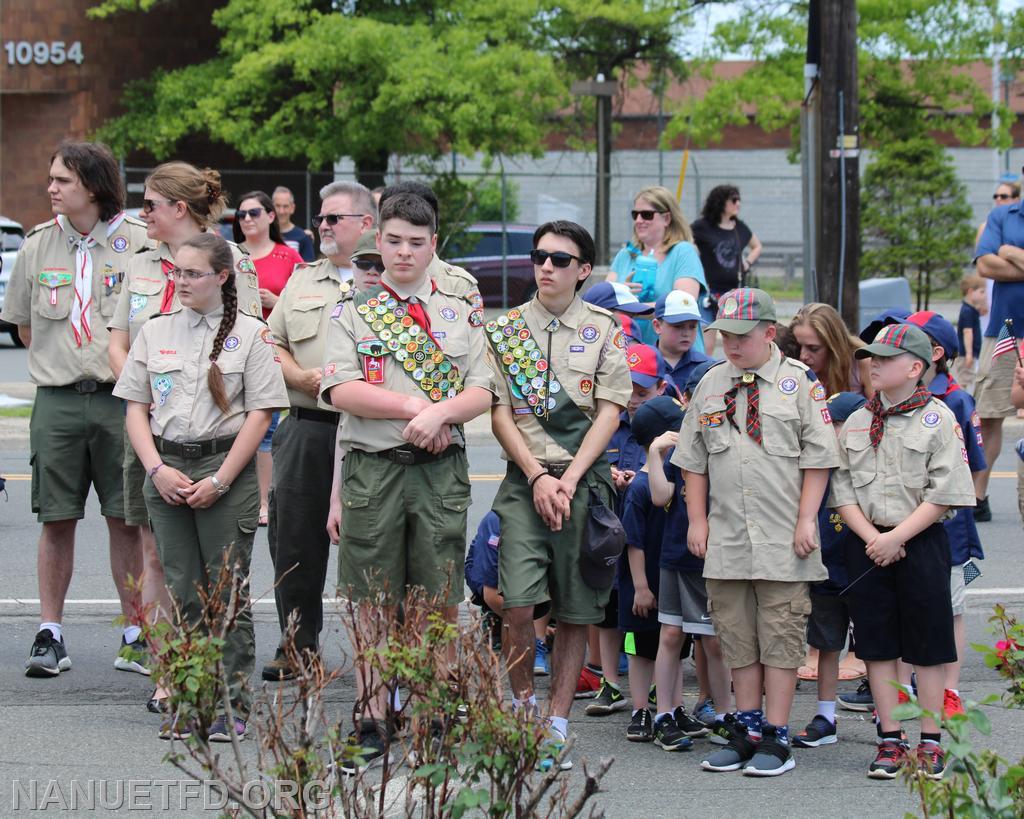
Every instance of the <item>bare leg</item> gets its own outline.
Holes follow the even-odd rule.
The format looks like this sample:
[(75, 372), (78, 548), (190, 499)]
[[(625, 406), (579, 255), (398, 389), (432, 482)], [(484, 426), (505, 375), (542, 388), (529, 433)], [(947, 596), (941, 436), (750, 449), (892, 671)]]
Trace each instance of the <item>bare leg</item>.
[[(557, 643), (553, 655), (553, 673), (550, 694), (550, 716), (568, 718), (573, 701), (579, 675), (583, 664), (587, 638), (585, 625), (563, 623), (559, 623)], [(532, 643), (529, 661), (525, 668), (526, 673), (530, 675), (532, 688)], [(527, 618), (527, 635), (532, 638), (532, 628)]]
[(588, 645), (586, 658), (593, 667), (601, 668), (602, 662), (600, 640), (600, 629), (596, 626), (591, 625), (587, 627), (587, 637)]
[[(916, 667), (918, 690), (918, 699), (921, 706), (925, 711), (941, 717), (944, 694), (945, 665)], [(940, 729), (938, 724), (934, 718), (923, 714), (921, 718), (921, 733), (938, 733)]]
[(891, 683), (897, 679), (897, 660), (867, 662), (868, 678), (878, 714), (881, 727), (883, 731), (894, 731), (899, 730), (899, 722), (892, 717), (892, 712), (897, 704), (897, 690)]
[(703, 636), (701, 642), (705, 653), (708, 681), (712, 698), (715, 704), (716, 712), (722, 714), (732, 712), (732, 694), (731, 690), (732, 678), (721, 651), (720, 641), (717, 637)]
[(635, 656), (629, 656), (629, 685), (632, 696), (634, 710), (648, 708), (647, 699), (655, 668), (655, 662), (648, 659)]
[(779, 726), (788, 724), (795, 695), (797, 677), (795, 668), (791, 669), (764, 666), (766, 705), (765, 716), (769, 724)]
[(259, 451), (257, 454), (257, 473), (260, 497), (260, 513), (261, 522), (265, 519), (268, 512), (268, 503), (269, 491), (272, 475), (272, 457), (270, 452)]
[(160, 560), (152, 530), (142, 525), (140, 532), (143, 560), (143, 570), (141, 590), (143, 610), (148, 614), (151, 623), (155, 623), (167, 620), (171, 609), (169, 594), (166, 585), (163, 567)]
[(622, 643), (622, 634), (617, 628), (598, 628), (600, 649), (600, 656), (602, 671), (605, 680), (616, 687), (620, 686), (618, 671), (619, 656)]
[(110, 559), (112, 575), (120, 599), (122, 613), (127, 621), (134, 623), (139, 620), (142, 614), (142, 599), (141, 590), (143, 575), (143, 562), (142, 543), (138, 526), (128, 526), (122, 518), (106, 517), (110, 542)]
[(534, 638), (543, 642), (547, 640), (547, 629), (550, 619), (550, 613), (542, 617), (537, 618), (533, 621), (534, 627)]
[[(356, 668), (357, 694), (357, 702), (362, 708), (364, 718), (383, 720), (387, 714), (388, 696), (387, 689), (369, 663), (357, 662)], [(387, 629), (383, 624), (392, 622), (396, 614), (396, 606), (383, 607), (360, 605), (357, 614), (357, 626), (360, 630), (365, 648), (370, 648), (369, 640), (374, 637), (379, 637), (378, 645), (386, 639)]]
[(944, 666), (946, 670), (945, 673), (944, 688), (958, 690), (963, 657), (966, 650), (966, 631), (963, 615), (955, 615), (953, 619), (955, 641), (957, 652), (957, 660)]
[(817, 684), (818, 700), (824, 702), (834, 700), (837, 695), (839, 663), (840, 652), (826, 651), (820, 651), (818, 655), (818, 671)]
[[(534, 631), (532, 619), (533, 605), (527, 606), (506, 608), (503, 612), (503, 620), (507, 627), (505, 634), (508, 642), (507, 663), (513, 698), (526, 701), (533, 693)], [(563, 641), (563, 625), (559, 624), (555, 653), (559, 654)], [(577, 681), (573, 680), (573, 693)]]
[(37, 569), (41, 609), (41, 621), (46, 622), (62, 623), (64, 604), (73, 572), (76, 519), (43, 523), (38, 546), (38, 558)]
[(693, 641), (694, 648), (693, 652), (697, 682), (699, 689), (698, 700), (702, 701), (711, 695), (708, 675), (707, 658), (703, 644), (703, 635), (702, 639)]
[(762, 695), (764, 684), (764, 668), (758, 661), (745, 667), (732, 669), (732, 675), (737, 709), (743, 711), (761, 710), (763, 699)]
[(987, 466), (985, 470), (973, 474), (975, 486), (976, 497), (981, 500), (988, 495), (988, 486), (991, 473), (1002, 446), (1002, 436), (1003, 418), (981, 418), (981, 433), (983, 437), (983, 448)]
[(897, 660), (897, 678), (901, 685), (902, 685), (910, 689), (912, 681), (912, 675), (914, 671), (914, 667), (906, 663), (901, 660)]
[(676, 626), (661, 624), (659, 644), (655, 666), (655, 678), (658, 713), (669, 713), (682, 704), (681, 699), (675, 699), (680, 683), (681, 672), (679, 654), (684, 638), (683, 630)]

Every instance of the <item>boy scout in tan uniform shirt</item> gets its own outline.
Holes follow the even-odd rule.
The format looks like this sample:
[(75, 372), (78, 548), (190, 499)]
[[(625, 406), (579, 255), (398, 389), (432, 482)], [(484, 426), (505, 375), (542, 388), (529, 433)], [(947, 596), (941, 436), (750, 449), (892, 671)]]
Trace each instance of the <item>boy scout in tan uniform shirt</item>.
[(435, 254), (427, 270), (427, 275), (447, 291), (464, 299), (471, 303), (470, 321), (475, 326), (483, 325), (484, 306), (478, 283), (474, 276), (463, 268), (442, 260)]
[[(296, 266), (268, 320), (282, 358), (291, 409), (274, 434), (272, 449), (275, 465), (269, 496), (268, 540), (275, 571), (275, 598), (282, 634), (292, 611), (299, 613), (294, 643), (297, 650), (318, 651), (318, 636), (323, 626), (322, 595), (326, 580), (331, 543), (324, 526), (328, 517), (339, 414), (335, 408), (324, 409), (313, 396), (288, 381), (289, 370), (318, 370), (322, 367), (328, 326), (340, 296), (352, 289), (350, 281), (343, 281), (336, 265), (328, 258)], [(285, 652), (279, 647), (276, 658), (265, 666), (262, 673), (267, 680), (287, 679), (296, 673), (288, 666)]]

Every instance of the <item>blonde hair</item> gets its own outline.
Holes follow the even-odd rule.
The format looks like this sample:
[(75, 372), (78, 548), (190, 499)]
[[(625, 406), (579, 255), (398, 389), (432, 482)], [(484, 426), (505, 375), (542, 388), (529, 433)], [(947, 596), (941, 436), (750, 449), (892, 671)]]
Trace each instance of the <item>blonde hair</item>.
[(227, 203), (226, 197), (222, 190), (220, 174), (216, 171), (209, 168), (201, 170), (186, 162), (180, 161), (174, 161), (160, 164), (145, 180), (145, 185), (170, 200), (184, 203), (192, 219), (202, 228), (211, 228), (215, 226)]
[(972, 290), (986, 287), (986, 280), (979, 275), (973, 274), (964, 277), (961, 282), (961, 291), (963, 296), (965, 296)]
[[(669, 190), (661, 186), (651, 186), (642, 189), (635, 194), (633, 201), (643, 199), (651, 203), (655, 210), (666, 212), (671, 216), (662, 243), (663, 249), (667, 251), (680, 242), (688, 242), (693, 243), (693, 233), (674, 196)], [(642, 244), (634, 229), (632, 237), (632, 243), (635, 247), (642, 248)]]
[(822, 303), (810, 303), (801, 307), (789, 325), (791, 330), (804, 324), (811, 328), (818, 336), (828, 353), (825, 371), (814, 373), (830, 395), (851, 389), (851, 369), (854, 363), (854, 351), (864, 345), (861, 341), (851, 335), (838, 312), (830, 305)]

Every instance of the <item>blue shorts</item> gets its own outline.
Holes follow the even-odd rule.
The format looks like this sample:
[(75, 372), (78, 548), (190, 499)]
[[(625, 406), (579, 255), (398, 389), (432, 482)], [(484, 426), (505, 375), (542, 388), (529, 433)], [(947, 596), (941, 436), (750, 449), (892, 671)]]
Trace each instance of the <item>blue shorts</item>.
[(276, 411), (272, 413), (271, 422), (258, 448), (258, 452), (270, 452), (273, 435), (278, 426), (280, 418), (280, 412)]

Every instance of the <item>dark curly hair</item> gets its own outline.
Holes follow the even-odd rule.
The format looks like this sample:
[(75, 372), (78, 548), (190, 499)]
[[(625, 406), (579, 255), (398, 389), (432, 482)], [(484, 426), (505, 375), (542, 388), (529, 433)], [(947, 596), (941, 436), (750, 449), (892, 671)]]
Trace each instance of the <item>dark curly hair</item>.
[(740, 191), (736, 186), (729, 184), (717, 186), (710, 191), (705, 201), (702, 211), (702, 216), (708, 223), (718, 224), (725, 209), (726, 203), (733, 197), (739, 197)]
[[(256, 199), (264, 210), (270, 215), (269, 235), (272, 242), (276, 244), (285, 244), (282, 236), (271, 197), (262, 191), (251, 191), (244, 194), (238, 199), (239, 205), (247, 199)], [(245, 236), (241, 228), (241, 221), (236, 218), (233, 223), (232, 228), (234, 240), (238, 245), (245, 241)]]

